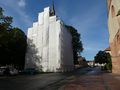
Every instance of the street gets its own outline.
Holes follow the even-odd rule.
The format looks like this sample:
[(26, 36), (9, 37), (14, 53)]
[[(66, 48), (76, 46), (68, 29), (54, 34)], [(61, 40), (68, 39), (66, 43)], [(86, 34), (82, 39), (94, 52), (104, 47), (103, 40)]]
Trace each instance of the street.
[(120, 84), (119, 86), (120, 82), (120, 75), (116, 75), (111, 73), (103, 73), (99, 70), (101, 69), (97, 67), (98, 68), (94, 68), (90, 71), (84, 75), (76, 77), (70, 81), (68, 81), (70, 82), (64, 85), (60, 88), (58, 89), (61, 90), (120, 90)]
[[(88, 71), (92, 69), (90, 68), (85, 68), (71, 72), (67, 73), (50, 73), (35, 75), (27, 75), (23, 76), (25, 75), (20, 76), (6, 77), (0, 77), (0, 90), (41, 90), (45, 89), (49, 86), (53, 85), (61, 81), (63, 81), (74, 74), (75, 75), (77, 75), (88, 72)], [(57, 86), (56, 88), (58, 88)]]
[[(114, 80), (114, 85), (113, 89), (112, 89), (108, 86), (108, 82), (106, 85), (106, 82), (109, 81), (109, 77), (110, 75), (107, 76), (102, 73), (101, 72), (99, 67), (93, 68), (87, 67), (89, 68), (84, 68), (76, 70), (72, 72), (64, 73), (50, 73), (35, 75), (23, 75), (11, 77), (0, 77), (0, 90), (119, 90), (120, 89), (119, 85), (118, 86), (116, 83), (116, 87), (115, 85), (116, 81), (115, 81), (116, 79), (111, 79)], [(118, 80), (119, 76), (117, 76), (117, 78)], [(111, 84), (113, 83), (110, 80)], [(117, 82), (119, 84), (119, 81)], [(108, 80), (107, 79), (108, 77)]]

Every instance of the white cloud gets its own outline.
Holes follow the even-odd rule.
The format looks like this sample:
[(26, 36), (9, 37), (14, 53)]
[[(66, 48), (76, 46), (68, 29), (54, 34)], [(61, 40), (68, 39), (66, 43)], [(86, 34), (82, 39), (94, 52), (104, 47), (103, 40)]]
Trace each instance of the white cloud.
[(25, 4), (25, 0), (19, 0), (18, 5), (21, 7), (25, 7), (26, 3)]
[(27, 13), (24, 8), (25, 8), (26, 2), (25, 4), (25, 0), (19, 0), (21, 1), (17, 0), (6, 0), (6, 2), (3, 0), (1, 0), (1, 1), (0, 5), (4, 8), (2, 9), (6, 9), (5, 12), (6, 12), (8, 16), (13, 16), (13, 22), (16, 27), (20, 26), (18, 27), (23, 28), (19, 25), (22, 23), (25, 27), (29, 28), (27, 27), (31, 26), (32, 22), (33, 22)]

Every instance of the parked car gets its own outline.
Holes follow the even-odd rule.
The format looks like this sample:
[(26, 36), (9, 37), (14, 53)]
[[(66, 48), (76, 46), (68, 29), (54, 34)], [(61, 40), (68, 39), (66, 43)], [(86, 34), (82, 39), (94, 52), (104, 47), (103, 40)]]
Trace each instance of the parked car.
[(17, 75), (18, 74), (18, 70), (12, 67), (8, 67), (4, 66), (5, 67), (0, 67), (0, 74), (1, 76), (5, 75), (9, 76), (10, 75)]
[(4, 67), (0, 67), (0, 76), (3, 76), (4, 74), (5, 67), (4, 69)]
[(1, 69), (0, 72), (0, 76), (3, 75), (3, 71)]
[(24, 72), (23, 70), (24, 74), (30, 75), (34, 75), (40, 72), (37, 72), (39, 71), (34, 69), (34, 68), (27, 68), (29, 69), (25, 69)]
[(17, 75), (18, 74), (18, 70), (14, 68), (13, 68), (11, 69), (10, 70), (10, 75)]

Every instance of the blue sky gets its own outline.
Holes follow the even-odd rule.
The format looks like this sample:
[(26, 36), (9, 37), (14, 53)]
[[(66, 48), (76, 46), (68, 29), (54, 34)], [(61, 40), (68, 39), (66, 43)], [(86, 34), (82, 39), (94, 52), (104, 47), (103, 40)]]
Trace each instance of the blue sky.
[[(57, 16), (59, 16), (64, 22), (65, 23), (71, 25), (76, 28), (81, 35), (82, 43), (83, 41), (84, 50), (82, 53), (83, 56), (86, 57), (87, 60), (93, 60), (94, 57), (99, 50), (103, 50), (109, 46), (109, 37), (107, 23), (107, 5), (106, 0), (55, 0), (55, 7)], [(5, 11), (5, 15), (12, 16), (13, 18), (13, 25), (20, 28), (26, 33), (28, 27), (31, 27), (33, 22), (37, 21), (38, 13), (43, 11), (44, 7), (51, 6), (52, 2), (52, 0), (0, 0), (0, 5)]]

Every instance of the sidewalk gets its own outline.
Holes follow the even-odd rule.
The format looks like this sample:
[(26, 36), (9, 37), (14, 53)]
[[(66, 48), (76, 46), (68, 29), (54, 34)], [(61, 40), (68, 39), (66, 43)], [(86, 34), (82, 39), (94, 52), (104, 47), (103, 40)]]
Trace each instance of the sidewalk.
[(76, 77), (75, 79), (71, 81), (67, 84), (61, 87), (59, 90), (120, 90), (120, 76), (115, 75), (108, 73), (103, 73), (105, 74), (95, 75), (88, 75)]

